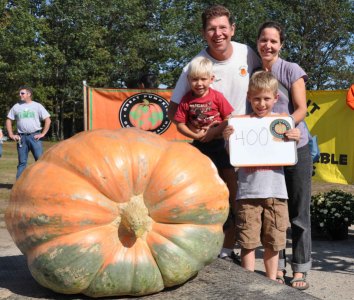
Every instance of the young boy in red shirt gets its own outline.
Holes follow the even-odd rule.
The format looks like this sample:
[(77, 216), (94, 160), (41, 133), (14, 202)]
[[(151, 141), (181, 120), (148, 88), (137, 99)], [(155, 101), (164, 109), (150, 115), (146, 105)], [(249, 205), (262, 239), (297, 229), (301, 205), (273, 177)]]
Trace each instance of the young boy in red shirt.
[[(224, 232), (228, 237), (228, 241), (225, 241), (224, 247), (221, 252), (220, 257), (225, 258), (231, 257), (232, 261), (237, 258), (228, 244), (231, 242), (234, 246), (235, 232), (233, 217), (234, 205), (237, 185), (236, 174), (233, 167), (230, 163), (229, 157), (225, 147), (225, 142), (222, 137), (222, 132), (227, 124), (227, 120), (231, 115), (233, 108), (223, 94), (211, 88), (210, 86), (214, 80), (213, 67), (212, 61), (207, 58), (202, 56), (198, 56), (192, 60), (189, 65), (187, 77), (191, 90), (185, 94), (178, 106), (177, 111), (174, 117), (179, 132), (193, 139), (192, 145), (197, 148), (211, 159), (217, 168), (220, 176), (227, 185), (229, 190), (230, 212), (229, 217), (224, 226)], [(209, 133), (213, 130), (216, 134), (216, 138), (211, 139)]]

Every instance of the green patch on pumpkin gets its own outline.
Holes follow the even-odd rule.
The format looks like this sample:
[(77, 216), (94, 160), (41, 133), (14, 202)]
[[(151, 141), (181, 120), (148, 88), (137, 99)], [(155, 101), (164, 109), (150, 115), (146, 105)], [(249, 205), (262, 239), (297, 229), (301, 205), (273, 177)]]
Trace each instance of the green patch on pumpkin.
[(45, 214), (41, 214), (39, 215), (34, 215), (28, 218), (28, 220), (26, 216), (22, 216), (22, 219), (17, 223), (17, 227), (22, 230), (26, 230), (34, 226), (40, 226), (57, 225), (61, 225), (63, 224), (61, 216), (49, 216)]
[(196, 274), (204, 265), (204, 264), (190, 256), (189, 253), (177, 246), (171, 243), (165, 243), (167, 244), (153, 245), (152, 250), (153, 255), (157, 263), (163, 278), (165, 287), (169, 287), (183, 283)]
[(171, 215), (173, 216), (171, 221), (178, 223), (203, 224), (215, 224), (222, 223), (222, 224), (226, 221), (228, 214), (228, 209), (220, 210), (209, 210), (205, 204), (201, 204), (197, 207), (188, 207), (188, 210), (184, 207), (176, 207), (171, 210)]
[(59, 236), (60, 235), (54, 234), (44, 234), (40, 235), (30, 235), (26, 236), (26, 239), (17, 242), (18, 249), (19, 248), (20, 249), (22, 253), (26, 253), (32, 249), (44, 243), (46, 243)]
[(38, 256), (34, 260), (29, 266), (29, 268), (33, 276), (40, 284), (57, 292), (67, 294), (79, 293), (86, 289), (102, 265), (103, 261), (100, 251), (100, 244), (94, 244), (85, 248), (81, 245), (66, 246), (66, 245), (48, 249), (46, 253)]
[(184, 235), (178, 236), (166, 237), (172, 242), (184, 251), (190, 256), (204, 265), (211, 263), (217, 256), (220, 252), (224, 239), (224, 234), (221, 232), (215, 232), (211, 231), (206, 227), (192, 227), (183, 230)]
[(114, 264), (111, 264), (99, 272), (88, 288), (83, 293), (92, 297), (97, 297), (127, 295), (144, 295), (154, 293), (160, 291), (164, 288), (163, 281), (159, 269), (155, 264), (144, 263), (138, 262), (135, 266), (133, 263), (123, 262), (125, 261)]
[(21, 251), (21, 252), (25, 253), (31, 249), (42, 244), (47, 242), (59, 236), (61, 234), (56, 234), (55, 231), (48, 233), (42, 233), (39, 235), (35, 229), (43, 227), (48, 228), (58, 228), (66, 224), (62, 220), (62, 216), (49, 216), (45, 214), (36, 215), (32, 216), (28, 219), (24, 216), (19, 220), (16, 226), (26, 237), (24, 240), (19, 240), (17, 245)]

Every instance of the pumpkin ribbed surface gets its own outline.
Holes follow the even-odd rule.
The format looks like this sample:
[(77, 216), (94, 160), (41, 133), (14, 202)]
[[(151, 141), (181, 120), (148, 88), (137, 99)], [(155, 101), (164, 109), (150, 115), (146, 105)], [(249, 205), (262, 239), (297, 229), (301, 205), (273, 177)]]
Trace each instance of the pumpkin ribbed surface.
[(68, 294), (81, 293), (94, 297), (121, 295), (143, 295), (157, 292), (167, 287), (183, 283), (216, 258), (222, 246), (224, 236), (222, 226), (228, 214), (228, 190), (210, 160), (193, 147), (185, 143), (169, 142), (158, 135), (133, 128), (116, 130), (98, 130), (83, 132), (50, 148), (37, 162), (27, 168), (13, 187), (10, 202), (5, 215), (6, 225), (15, 243), (26, 256), (31, 273), (40, 284), (57, 292)]

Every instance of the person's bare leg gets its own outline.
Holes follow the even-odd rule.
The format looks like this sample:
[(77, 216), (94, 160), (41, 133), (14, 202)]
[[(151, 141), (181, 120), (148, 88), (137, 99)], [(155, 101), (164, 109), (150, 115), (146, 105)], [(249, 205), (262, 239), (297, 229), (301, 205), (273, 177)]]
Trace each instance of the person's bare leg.
[(273, 251), (273, 250), (269, 248), (265, 248), (263, 257), (266, 274), (267, 277), (273, 280), (276, 280), (278, 264), (279, 256), (279, 251)]
[(254, 272), (255, 268), (255, 249), (241, 249), (241, 266), (246, 269), (250, 271)]

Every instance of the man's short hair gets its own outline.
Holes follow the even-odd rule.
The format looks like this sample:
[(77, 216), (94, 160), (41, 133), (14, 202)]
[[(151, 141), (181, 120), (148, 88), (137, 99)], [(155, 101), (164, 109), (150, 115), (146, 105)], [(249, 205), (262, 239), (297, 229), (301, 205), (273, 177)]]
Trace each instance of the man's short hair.
[(213, 64), (211, 60), (207, 58), (202, 56), (198, 56), (191, 61), (188, 68), (188, 77), (195, 78), (195, 77), (206, 76), (212, 76), (213, 74)]
[(271, 72), (263, 71), (257, 71), (250, 78), (248, 91), (249, 93), (256, 92), (264, 90), (271, 91), (274, 95), (278, 94), (278, 81)]
[(32, 97), (33, 95), (33, 91), (31, 87), (24, 85), (25, 86), (21, 86), (19, 89), (19, 91), (22, 90), (27, 90), (27, 93), (28, 91), (31, 95)]
[(206, 28), (206, 26), (209, 20), (216, 17), (221, 17), (225, 16), (228, 18), (230, 25), (234, 24), (234, 18), (230, 12), (227, 8), (221, 5), (213, 5), (206, 9), (202, 14), (202, 24), (204, 31)]

